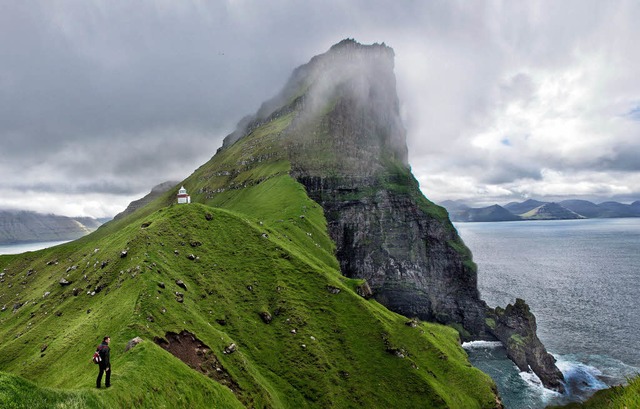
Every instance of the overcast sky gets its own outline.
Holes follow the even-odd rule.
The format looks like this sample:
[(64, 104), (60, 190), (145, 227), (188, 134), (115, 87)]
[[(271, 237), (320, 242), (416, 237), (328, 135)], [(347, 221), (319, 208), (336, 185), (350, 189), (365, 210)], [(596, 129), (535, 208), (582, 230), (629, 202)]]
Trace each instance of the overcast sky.
[(541, 199), (583, 198), (600, 201), (612, 198), (627, 202), (640, 199), (640, 2), (634, 1), (359, 1), (173, 1), (9, 1), (0, 1), (0, 208), (19, 208), (67, 215), (112, 216), (162, 181), (183, 179), (210, 158), (241, 117), (256, 111), (262, 102), (278, 93), (293, 69), (346, 37), (363, 43), (384, 42), (395, 49), (398, 89), (412, 167), (426, 196), (435, 201), (465, 199), (478, 204), (504, 203), (530, 197)]

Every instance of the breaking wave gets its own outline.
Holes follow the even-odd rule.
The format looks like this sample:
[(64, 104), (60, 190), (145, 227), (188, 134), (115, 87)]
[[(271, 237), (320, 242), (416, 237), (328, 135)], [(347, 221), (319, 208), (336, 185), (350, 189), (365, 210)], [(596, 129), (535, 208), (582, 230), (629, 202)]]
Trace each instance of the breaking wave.
[(545, 404), (565, 404), (571, 402), (584, 402), (598, 390), (605, 389), (615, 384), (624, 383), (624, 378), (633, 373), (634, 368), (607, 357), (597, 356), (592, 356), (584, 361), (592, 361), (602, 369), (580, 361), (578, 357), (572, 356), (555, 356), (557, 360), (556, 365), (564, 375), (566, 392), (562, 394), (545, 388), (540, 380), (533, 372), (519, 372), (520, 377), (526, 384), (528, 389)]
[(477, 341), (463, 343), (463, 347), (468, 354), (473, 365), (488, 373), (496, 382), (506, 408), (513, 409), (517, 408), (542, 409), (550, 405), (562, 405), (574, 402), (582, 402), (589, 398), (595, 391), (623, 383), (630, 377), (638, 373), (638, 369), (608, 356), (589, 354), (579, 354), (555, 355), (557, 365), (564, 375), (566, 391), (564, 394), (545, 388), (539, 378), (533, 372), (520, 372), (513, 362), (506, 356), (506, 351), (500, 342)]
[(502, 346), (502, 343), (499, 341), (485, 341), (477, 340), (479, 341), (474, 341), (464, 342), (461, 346), (465, 349), (490, 348), (497, 348)]

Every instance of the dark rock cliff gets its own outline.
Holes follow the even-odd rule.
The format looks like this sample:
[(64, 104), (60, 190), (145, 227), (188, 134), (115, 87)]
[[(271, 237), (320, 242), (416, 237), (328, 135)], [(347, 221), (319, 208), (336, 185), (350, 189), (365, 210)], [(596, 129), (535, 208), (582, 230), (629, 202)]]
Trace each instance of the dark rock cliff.
[[(352, 40), (344, 40), (294, 71), (291, 79), (279, 95), (264, 104), (256, 115), (242, 119), (237, 131), (226, 137), (222, 149), (266, 123), (291, 114), (293, 118), (280, 137), (284, 156), (291, 164), (291, 175), (307, 188), (308, 195), (323, 207), (330, 235), (336, 244), (337, 255), (343, 274), (350, 277), (366, 279), (372, 289), (374, 298), (392, 310), (404, 315), (451, 325), (459, 330), (463, 339), (492, 339), (496, 336), (486, 324), (487, 305), (481, 300), (477, 285), (477, 271), (470, 252), (461, 240), (443, 208), (432, 203), (423, 196), (408, 164), (406, 133), (401, 121), (394, 74), (394, 51), (383, 44), (362, 45)], [(530, 364), (534, 371), (540, 365)]]
[(484, 305), (479, 296), (475, 266), (468, 250), (461, 241), (443, 209), (431, 203), (423, 197), (409, 167), (405, 130), (402, 125), (395, 85), (393, 51), (384, 45), (364, 46), (349, 39), (334, 46), (325, 54), (316, 57), (294, 73), (294, 81), (302, 86), (286, 86), (284, 90), (298, 88), (306, 90), (299, 99), (302, 109), (287, 131), (289, 160), (292, 164), (292, 173), (307, 189), (309, 195), (324, 207), (331, 235), (337, 246), (337, 254), (343, 273), (350, 277), (364, 278), (368, 281), (378, 301), (403, 315), (450, 324), (461, 324), (466, 338), (484, 335)]
[(517, 299), (514, 305), (509, 304), (506, 308), (487, 309), (487, 324), (492, 334), (505, 345), (509, 357), (518, 367), (522, 371), (533, 370), (546, 387), (560, 391), (564, 391), (564, 377), (555, 364), (556, 360), (546, 349), (536, 334), (537, 328), (535, 317), (530, 311), (529, 306), (521, 299)]

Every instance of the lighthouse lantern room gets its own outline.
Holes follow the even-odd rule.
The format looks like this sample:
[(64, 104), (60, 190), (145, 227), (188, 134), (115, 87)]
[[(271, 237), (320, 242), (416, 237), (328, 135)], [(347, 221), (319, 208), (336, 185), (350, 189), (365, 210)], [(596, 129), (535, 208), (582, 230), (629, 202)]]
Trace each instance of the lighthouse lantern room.
[(178, 194), (177, 195), (177, 200), (178, 204), (187, 204), (191, 202), (190, 197), (183, 185), (179, 190)]

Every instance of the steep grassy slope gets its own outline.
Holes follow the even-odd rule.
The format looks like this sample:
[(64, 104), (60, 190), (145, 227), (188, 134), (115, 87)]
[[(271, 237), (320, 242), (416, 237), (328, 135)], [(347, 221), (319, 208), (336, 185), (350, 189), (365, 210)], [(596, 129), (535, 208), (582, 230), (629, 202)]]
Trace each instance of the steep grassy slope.
[[(339, 272), (296, 250), (279, 230), (250, 221), (243, 215), (195, 204), (162, 209), (116, 233), (95, 241), (88, 240), (22, 256), (1, 257), (4, 274), (2, 303), (25, 303), (11, 313), (11, 306), (0, 315), (0, 369), (21, 375), (43, 386), (84, 390), (79, 396), (86, 396), (94, 381), (95, 369), (88, 359), (103, 333), (113, 337), (113, 389), (90, 393), (85, 402), (91, 407), (93, 402), (123, 406), (133, 403), (146, 407), (206, 407), (213, 401), (226, 408), (243, 403), (258, 407), (339, 406), (409, 406), (428, 401), (434, 407), (492, 407), (491, 380), (468, 365), (465, 354), (457, 344), (457, 333), (447, 328), (424, 323), (415, 328), (405, 325), (406, 319), (356, 295), (352, 289), (355, 283), (340, 276)], [(230, 390), (190, 368), (149, 340), (187, 329), (207, 344), (239, 387), (234, 397)], [(124, 343), (137, 335), (147, 341), (124, 354)], [(260, 318), (260, 312), (272, 313), (273, 321), (267, 325)], [(221, 352), (232, 343), (238, 344), (238, 351), (229, 355)], [(188, 286), (186, 292), (174, 283), (180, 278)], [(176, 301), (175, 291), (184, 292), (184, 303)], [(57, 282), (63, 277), (73, 284), (64, 288)], [(76, 296), (72, 295), (74, 287), (83, 290)], [(102, 287), (94, 296), (86, 292)], [(341, 289), (337, 295), (327, 289)], [(127, 257), (119, 256), (127, 248)]]
[[(54, 402), (61, 407), (313, 407), (497, 407), (491, 379), (470, 365), (453, 329), (434, 324), (413, 322), (357, 295), (354, 289), (360, 282), (341, 276), (321, 207), (307, 197), (304, 187), (288, 176), (289, 163), (279, 157), (271, 142), (286, 126), (286, 118), (264, 125), (200, 168), (185, 182), (195, 201), (207, 204), (172, 205), (174, 191), (124, 218), (107, 224), (94, 233), (75, 242), (33, 253), (1, 257), (0, 305), (7, 305), (0, 315), (0, 370), (24, 377), (39, 386), (35, 394), (25, 394), (30, 385), (12, 375), (0, 375), (2, 404), (15, 403), (14, 407), (32, 407), (26, 397)], [(231, 389), (193, 369), (152, 341), (186, 330), (207, 345), (225, 378), (232, 380)], [(104, 334), (112, 336), (113, 387), (107, 390), (94, 390), (96, 368), (88, 359)], [(126, 342), (137, 335), (146, 341), (124, 353)], [(262, 156), (247, 160), (247, 151), (263, 152)], [(223, 353), (232, 342), (238, 346), (234, 353)], [(177, 285), (176, 280), (183, 280), (187, 291)], [(66, 287), (59, 283), (62, 278), (72, 283)]]
[[(0, 374), (0, 395), (6, 402), (26, 402), (24, 377), (38, 386), (34, 398), (53, 401), (61, 407), (264, 407), (287, 408), (310, 407), (380, 407), (499, 408), (491, 379), (470, 365), (453, 328), (410, 320), (356, 293), (363, 281), (342, 276), (323, 208), (309, 197), (306, 188), (293, 177), (293, 158), (303, 155), (320, 169), (336, 157), (318, 147), (327, 142), (320, 128), (300, 127), (301, 108), (306, 105), (301, 95), (287, 99), (279, 111), (251, 122), (238, 141), (227, 145), (183, 182), (193, 199), (190, 205), (174, 205), (178, 185), (150, 203), (101, 227), (94, 233), (75, 242), (34, 253), (0, 257), (0, 305), (7, 305), (0, 315), (0, 370), (12, 375)], [(96, 345), (106, 333), (112, 337), (113, 388), (95, 391), (96, 367), (88, 361)], [(384, 164), (380, 191), (417, 195), (417, 184), (407, 165)], [(429, 224), (429, 231), (445, 230), (446, 237), (455, 237), (445, 210), (431, 204), (420, 194), (411, 205), (439, 223)], [(439, 244), (459, 259), (464, 271), (475, 271), (468, 251), (459, 238)], [(320, 117), (341, 105), (340, 119), (350, 118), (351, 106), (329, 101), (317, 111)], [(124, 353), (125, 343), (137, 335), (145, 341)], [(172, 342), (181, 360), (169, 352)], [(305, 146), (307, 136), (316, 142)], [(300, 145), (300, 130), (306, 130)]]

